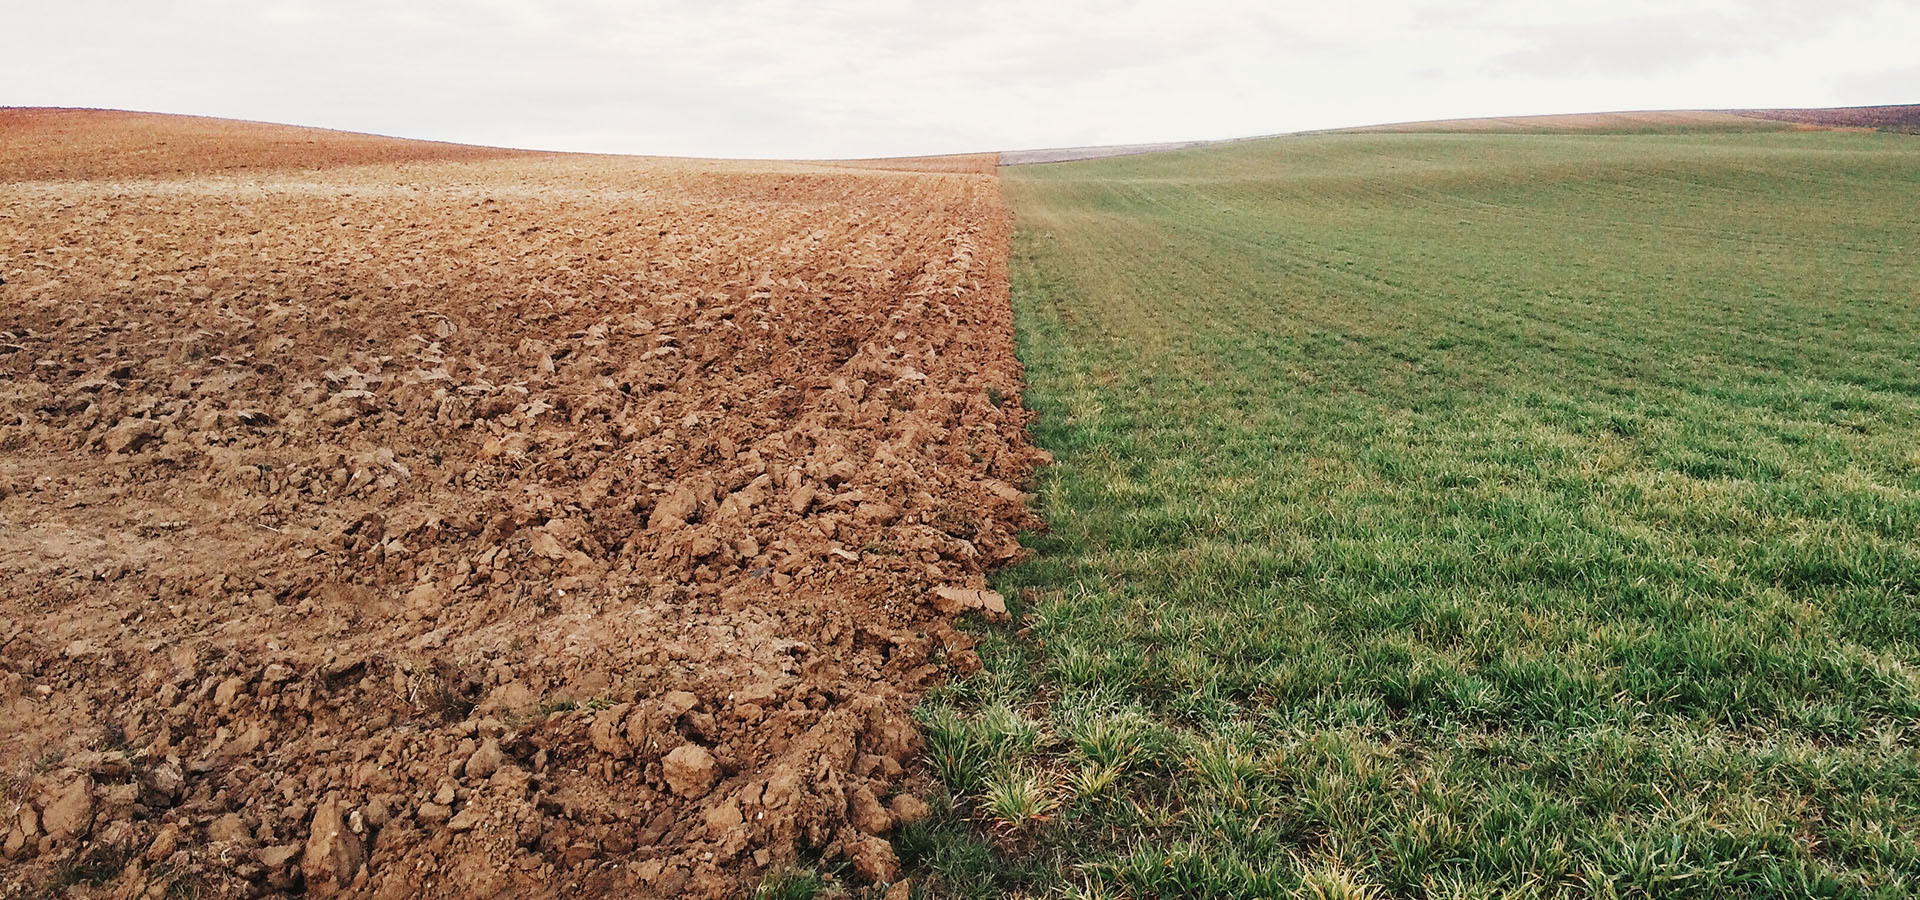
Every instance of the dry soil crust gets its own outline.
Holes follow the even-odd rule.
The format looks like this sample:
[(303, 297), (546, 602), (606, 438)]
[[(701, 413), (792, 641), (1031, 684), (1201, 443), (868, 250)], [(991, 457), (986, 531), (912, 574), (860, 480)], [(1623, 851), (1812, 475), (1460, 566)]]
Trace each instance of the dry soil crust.
[(948, 667), (979, 665), (953, 615), (995, 605), (981, 574), (1018, 556), (1015, 531), (1033, 525), (1020, 488), (1040, 456), (1026, 442), (1004, 275), (1008, 222), (992, 175), (500, 153), (304, 133), (322, 170), (285, 155), (288, 138), (248, 124), (154, 151), (163, 122), (101, 115), (93, 131), (69, 114), (35, 151), (27, 129), (12, 128), (0, 169), (0, 632), (0, 895), (76, 881), (100, 896), (135, 897), (185, 886), (204, 896), (724, 896), (764, 868), (807, 852), (846, 860), (867, 884), (898, 877), (887, 834), (926, 809), (912, 794), (915, 696)]

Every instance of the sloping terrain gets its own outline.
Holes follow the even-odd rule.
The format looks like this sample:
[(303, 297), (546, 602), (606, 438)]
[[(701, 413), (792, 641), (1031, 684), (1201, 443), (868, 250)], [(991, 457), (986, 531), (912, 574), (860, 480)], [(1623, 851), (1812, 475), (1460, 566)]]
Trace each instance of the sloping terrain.
[(1338, 133), (1544, 133), (1550, 134), (1603, 132), (1614, 133), (1685, 133), (1783, 130), (1784, 126), (1738, 113), (1706, 110), (1646, 111), (1499, 117), (1408, 122), (1339, 130)]
[(1004, 165), (1025, 165), (1085, 160), (1137, 155), (1194, 148), (1222, 142), (1190, 141), (1137, 144), (1107, 145), (1004, 151), (1000, 154), (1000, 162)]
[[(1665, 110), (1428, 120), (1309, 132), (1303, 134), (1394, 133), (1679, 134), (1725, 132), (1756, 132), (1788, 130), (1787, 122), (1817, 128), (1864, 128), (1920, 134), (1920, 105), (1820, 109), (1734, 110)], [(1039, 149), (1001, 152), (999, 164), (1011, 166), (1089, 160), (1202, 148), (1220, 148), (1265, 139), (1269, 136), (1222, 140)]]
[(1920, 895), (1920, 378), (1917, 368), (1920, 141), (1879, 133), (1803, 132), (1761, 121), (1768, 134), (1326, 134), (1002, 172), (1015, 220), (1013, 292), (1037, 440), (1060, 460), (1043, 474), (1036, 558), (997, 577), (1025, 624), (982, 640), (982, 673), (939, 690), (926, 713), (928, 752), (957, 812), (904, 844), (934, 896), (1413, 898), (1909, 898)]
[(885, 158), (828, 161), (822, 164), (838, 167), (938, 173), (980, 174), (994, 175), (1001, 162), (999, 153), (975, 153), (925, 157)]
[(0, 107), (0, 181), (90, 179), (296, 170), (367, 164), (508, 158), (531, 155), (527, 152), (242, 121), (113, 110)]
[(1742, 115), (1830, 128), (1863, 128), (1920, 135), (1920, 104), (1905, 105), (1809, 109), (1785, 109), (1741, 110)]
[(947, 667), (979, 665), (954, 615), (998, 610), (981, 572), (1016, 558), (1030, 468), (1003, 271), (1008, 222), (991, 175), (513, 153), (232, 123), (31, 113), (60, 127), (0, 135), (0, 758), (0, 897), (71, 887), (101, 896), (725, 896), (766, 867), (818, 854), (877, 892), (898, 876), (888, 834), (926, 809), (913, 795), (911, 704)]

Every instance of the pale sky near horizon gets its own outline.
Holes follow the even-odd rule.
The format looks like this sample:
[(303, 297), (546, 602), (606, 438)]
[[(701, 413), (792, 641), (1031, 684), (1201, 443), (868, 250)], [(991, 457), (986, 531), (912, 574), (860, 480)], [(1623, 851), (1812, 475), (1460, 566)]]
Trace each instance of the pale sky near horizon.
[(1522, 0), (1283, 2), (1220, 0), (893, 2), (871, 0), (659, 2), (490, 0), (146, 0), (65, 0), (17, 7), (0, 39), (0, 105), (105, 107), (244, 118), (413, 137), (542, 149), (706, 156), (805, 158), (900, 155), (1220, 138), (1423, 119), (1636, 109), (1837, 106), (1920, 102), (1920, 0)]

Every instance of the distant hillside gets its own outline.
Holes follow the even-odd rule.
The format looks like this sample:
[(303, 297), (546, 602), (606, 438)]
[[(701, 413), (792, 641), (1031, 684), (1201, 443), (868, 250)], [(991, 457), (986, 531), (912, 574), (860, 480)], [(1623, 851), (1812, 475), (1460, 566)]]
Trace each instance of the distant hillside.
[[(254, 171), (327, 169), (340, 166), (454, 160), (476, 160), (539, 155), (545, 152), (409, 139), (262, 122), (119, 110), (19, 107), (0, 107), (0, 181), (61, 180), (180, 176)], [(844, 168), (975, 174), (992, 174), (999, 162), (994, 152), (927, 157), (833, 160), (823, 164)]]
[(68, 180), (78, 178), (148, 177), (250, 171), (329, 168), (350, 165), (456, 159), (472, 160), (526, 155), (524, 151), (395, 138), (323, 129), (213, 118), (110, 110), (0, 107), (0, 180)]
[(1439, 120), (1389, 124), (1338, 130), (1334, 133), (1436, 132), (1507, 133), (1578, 133), (1585, 132), (1640, 133), (1718, 131), (1737, 132), (1783, 130), (1786, 126), (1731, 112), (1702, 110), (1660, 110)]
[(1000, 153), (1001, 165), (1019, 165), (1073, 161), (1179, 150), (1212, 145), (1224, 141), (1186, 141), (1139, 144), (1106, 145), (1007, 151)]
[(1911, 134), (1920, 134), (1920, 104), (1905, 105), (1850, 107), (1846, 108), (1739, 110), (1740, 115), (1825, 127), (1857, 127)]
[[(1392, 133), (1642, 133), (1715, 131), (1740, 132), (1787, 130), (1788, 124), (1730, 112), (1695, 110), (1668, 110), (1432, 120), (1303, 132), (1297, 134)], [(1275, 134), (1225, 140), (1042, 149), (1002, 152), (1000, 162), (1004, 166), (1073, 161), (1190, 149), (1289, 135)]]
[[(1796, 128), (1867, 128), (1920, 134), (1920, 105), (1822, 109), (1722, 110), (1655, 110), (1429, 120), (1293, 133), (1300, 134), (1409, 133), (1519, 133), (1564, 134), (1591, 133), (1634, 134), (1786, 131)], [(1191, 149), (1287, 135), (1277, 134), (1225, 140), (1099, 146), (1007, 151), (1000, 154), (1000, 164), (1008, 166), (1073, 161)]]
[(845, 168), (872, 169), (937, 173), (972, 174), (993, 174), (1001, 163), (999, 154), (990, 152), (919, 157), (865, 158), (821, 161), (823, 165)]

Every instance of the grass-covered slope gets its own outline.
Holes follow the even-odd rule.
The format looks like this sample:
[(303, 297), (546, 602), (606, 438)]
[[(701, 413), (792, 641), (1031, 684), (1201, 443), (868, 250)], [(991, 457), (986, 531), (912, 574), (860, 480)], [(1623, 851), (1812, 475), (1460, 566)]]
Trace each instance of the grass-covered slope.
[(1115, 160), (1003, 170), (1017, 222), (1014, 297), (1040, 442), (1059, 456), (1040, 493), (1051, 532), (1000, 586), (1024, 600), (1025, 628), (988, 635), (985, 672), (946, 691), (926, 710), (932, 758), (956, 797), (944, 823), (914, 831), (910, 850), (932, 895), (987, 896), (1013, 891), (1135, 897), (1908, 897), (1920, 892), (1920, 259), (1920, 141), (1881, 134), (1329, 135)]
[[(1337, 130), (1346, 133), (1451, 133), (1640, 134), (1700, 134), (1718, 132), (1754, 132), (1791, 130), (1794, 125), (1775, 116), (1748, 115), (1727, 111), (1701, 110), (1655, 110), (1416, 121)], [(1827, 110), (1798, 110), (1778, 112), (1823, 113)]]

